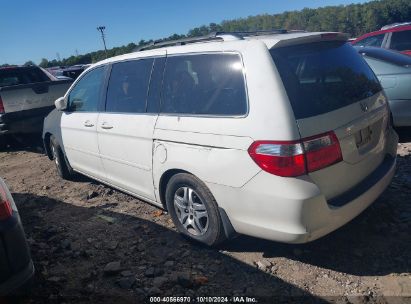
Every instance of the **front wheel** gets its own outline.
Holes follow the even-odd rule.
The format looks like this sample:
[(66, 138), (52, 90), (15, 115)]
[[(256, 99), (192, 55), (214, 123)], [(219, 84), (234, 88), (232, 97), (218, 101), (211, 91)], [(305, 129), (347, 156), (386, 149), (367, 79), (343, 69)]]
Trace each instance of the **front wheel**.
[(51, 136), (50, 141), (50, 147), (51, 153), (59, 175), (62, 178), (68, 180), (72, 179), (74, 174), (71, 169), (67, 163), (66, 159), (62, 150), (54, 136)]
[(180, 233), (189, 238), (210, 246), (214, 246), (222, 242), (226, 239), (222, 222), (215, 199), (204, 183), (192, 175), (185, 173), (180, 173), (173, 176), (168, 183), (165, 196), (168, 210), (176, 227)]

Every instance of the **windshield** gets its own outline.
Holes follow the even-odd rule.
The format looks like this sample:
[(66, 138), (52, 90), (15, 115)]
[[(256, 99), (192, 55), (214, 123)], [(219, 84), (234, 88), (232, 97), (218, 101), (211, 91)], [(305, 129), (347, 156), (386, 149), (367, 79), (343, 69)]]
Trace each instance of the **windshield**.
[(272, 49), (270, 52), (280, 74), (292, 106), (296, 119), (301, 119), (326, 113), (359, 101), (375, 94), (382, 90), (378, 80), (368, 65), (350, 44), (343, 42), (318, 42), (309, 44)]

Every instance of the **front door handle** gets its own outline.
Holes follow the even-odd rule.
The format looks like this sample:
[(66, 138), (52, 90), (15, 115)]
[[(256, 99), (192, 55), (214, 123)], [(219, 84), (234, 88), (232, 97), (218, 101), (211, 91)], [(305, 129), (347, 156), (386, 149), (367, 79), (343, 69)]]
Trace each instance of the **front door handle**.
[(84, 126), (87, 127), (92, 127), (95, 125), (89, 120), (88, 120), (84, 122)]
[(101, 126), (102, 129), (111, 129), (114, 127), (110, 125), (106, 122), (103, 122)]

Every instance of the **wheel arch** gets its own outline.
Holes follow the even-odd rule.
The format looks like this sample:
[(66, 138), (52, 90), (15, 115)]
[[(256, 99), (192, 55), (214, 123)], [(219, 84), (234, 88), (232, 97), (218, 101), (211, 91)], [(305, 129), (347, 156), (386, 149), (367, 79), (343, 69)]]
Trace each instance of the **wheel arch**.
[[(169, 169), (164, 172), (161, 177), (159, 183), (159, 191), (160, 201), (164, 209), (167, 210), (167, 206), (165, 196), (167, 185), (171, 178), (175, 175), (181, 173), (185, 173), (189, 174), (193, 176), (201, 181), (196, 175), (186, 170), (179, 169), (173, 168), (175, 169)], [(237, 234), (225, 210), (218, 205), (218, 202), (216, 202), (220, 216), (222, 221), (224, 232), (227, 238), (234, 238)], [(210, 189), (211, 194), (214, 196), (211, 191)]]
[(164, 172), (161, 176), (159, 183), (159, 193), (160, 201), (164, 209), (167, 210), (167, 206), (165, 198), (165, 194), (168, 182), (173, 176), (179, 173), (186, 173), (194, 176), (197, 178), (199, 178), (189, 171), (173, 168), (175, 169), (169, 169)]

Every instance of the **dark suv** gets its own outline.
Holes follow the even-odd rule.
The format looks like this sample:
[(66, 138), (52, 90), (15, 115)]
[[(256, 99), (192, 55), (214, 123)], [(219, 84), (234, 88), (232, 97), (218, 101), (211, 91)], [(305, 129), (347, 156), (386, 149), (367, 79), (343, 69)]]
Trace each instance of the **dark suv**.
[(361, 47), (361, 46), (365, 47), (366, 46), (379, 47), (396, 50), (408, 55), (411, 55), (411, 22), (406, 23), (400, 23), (388, 25), (381, 28), (381, 30), (365, 34), (356, 39), (352, 43), (353, 45)]
[(26, 241), (25, 235), (16, 206), (7, 187), (0, 177), (0, 297), (16, 292), (16, 290), (30, 279), (34, 273), (34, 268)]

